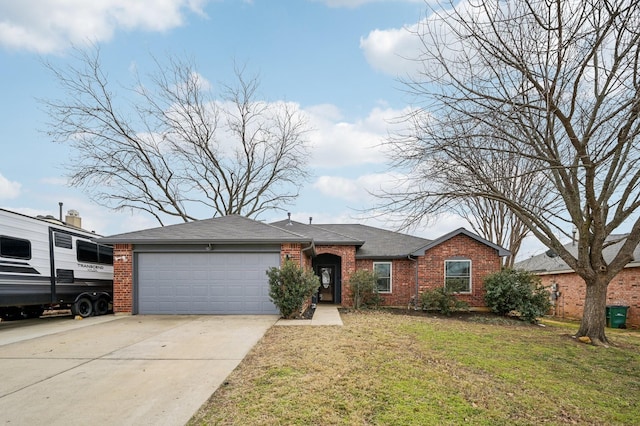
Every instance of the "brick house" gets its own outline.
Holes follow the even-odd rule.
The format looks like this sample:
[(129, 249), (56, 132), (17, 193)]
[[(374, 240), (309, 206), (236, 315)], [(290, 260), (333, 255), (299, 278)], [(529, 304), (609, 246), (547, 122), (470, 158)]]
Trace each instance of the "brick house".
[(501, 257), (507, 255), (508, 251), (462, 228), (432, 240), (358, 224), (305, 224), (289, 220), (268, 224), (238, 216), (216, 218), (128, 233), (102, 238), (99, 242), (114, 245), (114, 311), (141, 314), (270, 314), (278, 312), (268, 297), (268, 283), (265, 271), (270, 267), (278, 267), (284, 259), (292, 259), (303, 266), (312, 268), (321, 279), (318, 295), (319, 303), (332, 303), (350, 307), (351, 299), (346, 283), (356, 269), (375, 270), (379, 276), (378, 285), (385, 306), (407, 306), (412, 297), (429, 288), (456, 285), (457, 296), (475, 308), (483, 308), (483, 278), (501, 268)]
[[(571, 319), (582, 319), (584, 300), (586, 293), (586, 283), (563, 260), (551, 251), (547, 252), (514, 264), (514, 268), (527, 270), (539, 276), (544, 287), (557, 288), (558, 296), (553, 302), (553, 313), (556, 317)], [(607, 292), (607, 305), (628, 306), (626, 326), (636, 328), (640, 328), (640, 246), (634, 250), (634, 259), (610, 282)], [(606, 248), (603, 254), (606, 262), (610, 261), (618, 251), (624, 239), (624, 235), (612, 235), (611, 238), (621, 241)], [(573, 242), (564, 246), (571, 252), (577, 255), (577, 248)]]

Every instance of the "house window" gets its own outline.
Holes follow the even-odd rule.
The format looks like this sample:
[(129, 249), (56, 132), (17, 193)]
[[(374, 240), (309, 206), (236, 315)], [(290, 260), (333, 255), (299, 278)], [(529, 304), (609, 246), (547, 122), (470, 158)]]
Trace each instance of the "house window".
[(391, 293), (392, 289), (392, 266), (391, 262), (374, 262), (373, 266), (377, 279), (377, 286), (378, 292), (383, 293)]
[(471, 260), (447, 260), (445, 263), (445, 288), (450, 291), (456, 293), (471, 293)]

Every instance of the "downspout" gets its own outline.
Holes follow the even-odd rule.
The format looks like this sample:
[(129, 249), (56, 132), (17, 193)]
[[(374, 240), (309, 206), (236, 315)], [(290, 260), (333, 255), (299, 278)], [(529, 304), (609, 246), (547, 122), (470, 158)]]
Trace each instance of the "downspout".
[[(313, 240), (312, 240), (310, 244), (306, 247), (301, 249), (301, 261), (302, 263), (303, 256), (305, 251), (311, 250), (311, 257), (315, 256), (315, 244)], [(310, 303), (312, 308), (316, 309), (317, 298), (318, 298), (317, 294), (317, 290), (312, 294)]]
[(410, 260), (414, 262), (415, 270), (415, 291), (414, 300), (413, 307), (414, 305), (414, 310), (417, 310), (419, 301), (418, 300), (419, 287), (418, 278), (418, 259), (416, 258), (412, 258), (411, 254), (410, 254), (406, 257)]

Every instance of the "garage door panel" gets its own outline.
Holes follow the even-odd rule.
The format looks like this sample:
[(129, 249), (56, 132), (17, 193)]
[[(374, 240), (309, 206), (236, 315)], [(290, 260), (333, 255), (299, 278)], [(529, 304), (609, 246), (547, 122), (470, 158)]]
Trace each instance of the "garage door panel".
[(265, 272), (270, 267), (278, 267), (280, 259), (279, 253), (139, 253), (136, 264), (137, 278), (137, 298), (138, 312), (149, 314), (275, 314), (279, 311), (268, 298), (268, 279)]

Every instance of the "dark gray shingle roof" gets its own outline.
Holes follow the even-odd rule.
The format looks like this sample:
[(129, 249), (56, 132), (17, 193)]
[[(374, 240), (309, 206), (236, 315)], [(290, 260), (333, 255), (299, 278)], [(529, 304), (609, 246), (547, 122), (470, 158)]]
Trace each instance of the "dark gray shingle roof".
[(282, 229), (312, 238), (317, 245), (349, 245), (362, 246), (366, 241), (350, 236), (341, 234), (322, 227), (318, 225), (310, 225), (290, 220), (283, 220), (271, 223), (271, 224)]
[(347, 235), (365, 243), (356, 251), (356, 258), (391, 258), (406, 257), (418, 249), (428, 244), (431, 240), (396, 232), (359, 224), (319, 224), (314, 226), (343, 235)]
[(110, 236), (97, 240), (101, 243), (111, 244), (118, 243), (145, 244), (179, 244), (202, 243), (259, 244), (269, 244), (287, 242), (311, 243), (311, 238), (300, 235), (274, 226), (237, 215), (226, 216), (160, 227)]

